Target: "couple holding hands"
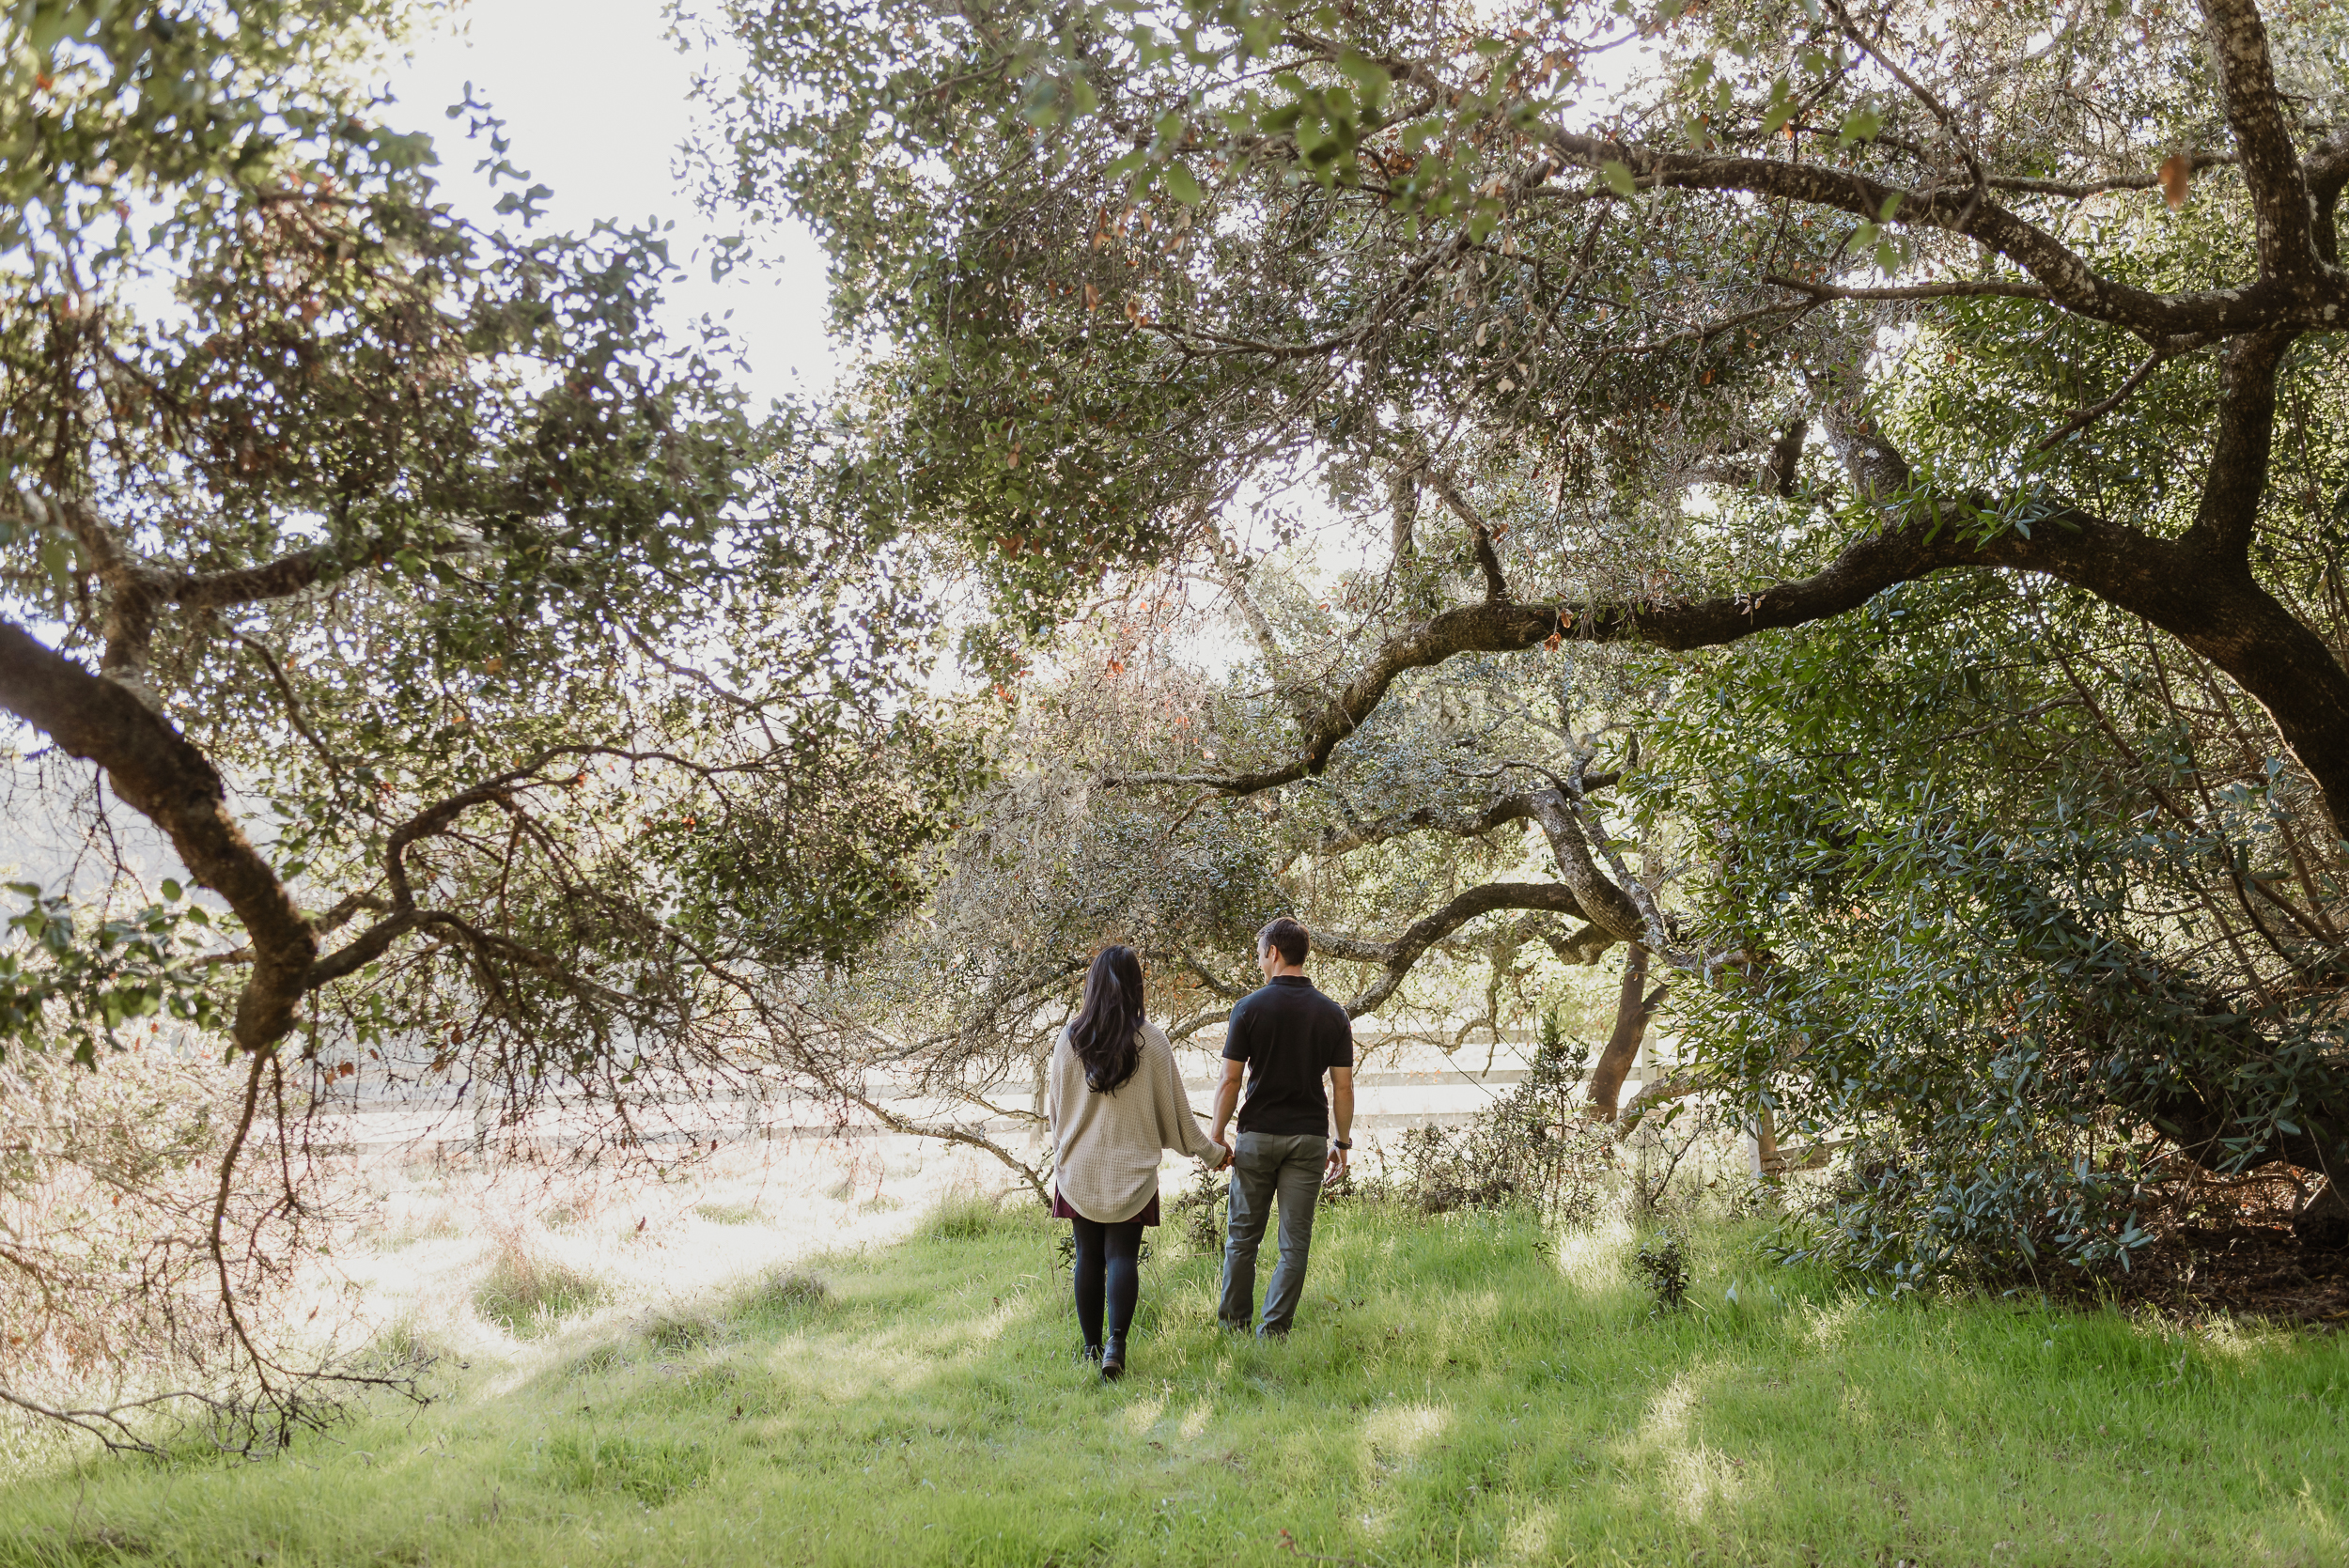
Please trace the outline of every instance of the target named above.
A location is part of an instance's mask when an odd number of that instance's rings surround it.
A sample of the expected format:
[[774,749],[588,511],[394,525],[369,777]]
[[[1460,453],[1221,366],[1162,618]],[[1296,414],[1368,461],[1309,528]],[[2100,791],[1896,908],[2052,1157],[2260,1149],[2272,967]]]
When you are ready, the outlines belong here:
[[[1161,1221],[1157,1172],[1163,1149],[1193,1155],[1213,1170],[1231,1168],[1229,1215],[1219,1317],[1224,1327],[1245,1333],[1255,1322],[1255,1267],[1268,1217],[1277,1205],[1279,1258],[1265,1298],[1259,1335],[1276,1338],[1288,1332],[1301,1294],[1318,1189],[1344,1175],[1351,1144],[1353,1041],[1344,1006],[1318,990],[1303,972],[1310,940],[1303,925],[1284,916],[1257,934],[1257,960],[1267,984],[1236,1003],[1230,1015],[1211,1134],[1199,1131],[1167,1035],[1144,1017],[1143,981],[1138,956],[1130,947],[1112,946],[1097,955],[1087,975],[1081,1009],[1054,1045],[1048,1082],[1050,1122],[1056,1150],[1053,1216],[1072,1221],[1075,1245],[1074,1287],[1085,1354],[1110,1381],[1126,1371],[1128,1335],[1137,1304],[1142,1231]],[[1225,1140],[1237,1108],[1237,1134]]]

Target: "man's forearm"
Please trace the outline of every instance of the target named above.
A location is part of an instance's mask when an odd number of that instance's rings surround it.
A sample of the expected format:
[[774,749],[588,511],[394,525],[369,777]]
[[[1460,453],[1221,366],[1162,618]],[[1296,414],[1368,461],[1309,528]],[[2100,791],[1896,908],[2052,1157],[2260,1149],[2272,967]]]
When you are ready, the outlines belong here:
[[1218,1085],[1215,1097],[1212,1140],[1220,1144],[1224,1142],[1226,1126],[1237,1108],[1240,1084],[1227,1078]]
[[1332,1095],[1332,1108],[1337,1140],[1342,1142],[1350,1141],[1350,1132],[1353,1114],[1354,1091],[1351,1084],[1334,1089]]

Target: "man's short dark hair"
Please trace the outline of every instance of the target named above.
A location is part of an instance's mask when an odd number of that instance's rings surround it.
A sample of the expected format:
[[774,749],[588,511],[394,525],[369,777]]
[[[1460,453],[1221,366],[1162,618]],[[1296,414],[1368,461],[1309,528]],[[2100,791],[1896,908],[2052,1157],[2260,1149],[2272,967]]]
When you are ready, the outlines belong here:
[[1258,948],[1260,953],[1268,946],[1278,951],[1285,963],[1299,967],[1305,962],[1309,950],[1309,937],[1306,928],[1294,919],[1283,916],[1270,922],[1258,933]]

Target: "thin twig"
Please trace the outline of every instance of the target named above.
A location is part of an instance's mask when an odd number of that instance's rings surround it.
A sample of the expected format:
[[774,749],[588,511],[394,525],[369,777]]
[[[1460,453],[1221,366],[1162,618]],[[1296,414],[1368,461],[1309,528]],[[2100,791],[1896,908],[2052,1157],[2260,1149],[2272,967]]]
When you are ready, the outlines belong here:
[[2066,437],[2093,423],[2117,407],[2171,355],[2165,350],[2156,349],[2130,374],[2109,396],[2078,411],[2060,427],[2036,444],[2035,451],[2047,451]]

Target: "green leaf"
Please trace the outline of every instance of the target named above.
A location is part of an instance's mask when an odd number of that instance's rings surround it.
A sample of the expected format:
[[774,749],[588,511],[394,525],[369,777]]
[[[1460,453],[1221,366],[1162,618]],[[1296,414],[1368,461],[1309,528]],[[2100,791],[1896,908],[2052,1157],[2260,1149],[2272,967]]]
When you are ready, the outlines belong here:
[[161,884],[161,893],[167,902],[178,902],[183,895],[183,888],[175,878],[165,877]]
[[43,539],[39,551],[39,560],[61,596],[70,596],[78,579],[76,551],[70,541],[54,535]]
[[1361,102],[1370,110],[1382,110],[1392,88],[1392,79],[1384,69],[1359,51],[1350,47],[1342,53],[1338,63],[1340,71],[1355,84]]
[[1186,165],[1178,163],[1167,165],[1163,177],[1165,187],[1175,199],[1187,206],[1198,206],[1205,200],[1205,194],[1196,179]]
[[1602,179],[1609,188],[1620,196],[1627,198],[1635,194],[1637,188],[1632,171],[1623,162],[1610,160],[1602,163],[1600,172]]
[[1882,129],[1883,117],[1881,112],[1872,105],[1864,105],[1849,113],[1843,121],[1838,132],[1838,146],[1847,146],[1853,143],[1873,141]]

